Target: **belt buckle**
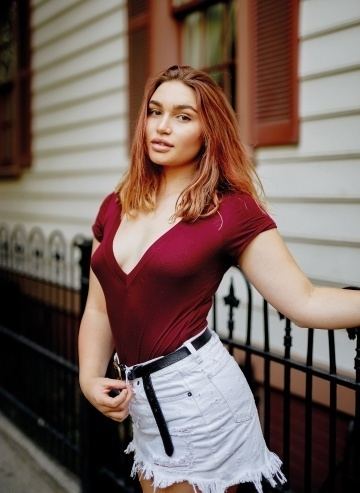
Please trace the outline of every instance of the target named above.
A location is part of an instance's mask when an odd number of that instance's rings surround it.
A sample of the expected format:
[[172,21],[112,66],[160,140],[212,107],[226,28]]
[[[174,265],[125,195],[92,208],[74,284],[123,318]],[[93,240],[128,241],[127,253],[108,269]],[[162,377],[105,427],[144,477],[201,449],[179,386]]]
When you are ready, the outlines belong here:
[[113,366],[115,370],[117,377],[117,379],[122,380],[124,379],[125,375],[125,365],[117,362],[118,361],[113,360]]

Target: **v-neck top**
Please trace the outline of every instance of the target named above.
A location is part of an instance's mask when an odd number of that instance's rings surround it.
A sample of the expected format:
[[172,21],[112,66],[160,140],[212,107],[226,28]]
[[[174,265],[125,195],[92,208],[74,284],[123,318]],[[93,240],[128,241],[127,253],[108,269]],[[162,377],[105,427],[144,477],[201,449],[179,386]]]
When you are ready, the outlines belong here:
[[102,203],[92,228],[95,238],[101,243],[91,258],[91,267],[102,287],[106,301],[107,311],[116,350],[121,362],[129,366],[170,353],[179,347],[184,341],[200,332],[207,324],[207,317],[212,304],[212,299],[225,272],[232,266],[238,263],[239,257],[246,247],[260,232],[277,227],[275,222],[256,202],[251,196],[238,192],[228,192],[222,199],[217,213],[193,222],[180,221],[153,242],[130,272],[126,274],[116,260],[113,248],[114,237],[121,223],[121,207],[115,193],[108,195]]

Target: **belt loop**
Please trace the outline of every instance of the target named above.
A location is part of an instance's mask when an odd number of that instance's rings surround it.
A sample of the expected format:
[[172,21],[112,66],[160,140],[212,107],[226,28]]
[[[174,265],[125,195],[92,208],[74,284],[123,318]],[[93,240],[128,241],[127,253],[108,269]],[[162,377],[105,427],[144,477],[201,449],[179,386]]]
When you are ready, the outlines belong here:
[[192,344],[192,343],[187,341],[182,345],[188,349],[192,356],[193,357],[197,360],[200,365],[203,361],[199,353],[196,349]]
[[125,365],[125,382],[127,386],[129,382],[128,381],[128,376],[131,371],[131,369]]
[[121,370],[121,366],[120,363],[119,358],[116,352],[115,353],[113,359],[113,367],[115,371],[117,379],[122,380]]

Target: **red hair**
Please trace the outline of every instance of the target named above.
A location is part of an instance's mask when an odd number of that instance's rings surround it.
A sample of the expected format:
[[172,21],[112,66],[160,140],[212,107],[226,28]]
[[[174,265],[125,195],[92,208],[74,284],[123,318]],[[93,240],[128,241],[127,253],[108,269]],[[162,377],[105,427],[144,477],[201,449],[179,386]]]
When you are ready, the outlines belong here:
[[209,75],[192,67],[174,65],[148,81],[140,110],[131,151],[131,161],[129,169],[117,189],[123,212],[130,215],[140,211],[154,210],[162,178],[162,167],[152,162],[148,155],[145,134],[149,102],[154,92],[162,83],[175,80],[183,83],[195,92],[198,113],[203,131],[203,144],[192,183],[180,194],[174,216],[189,221],[210,215],[217,211],[222,195],[228,191],[240,191],[251,195],[261,205],[263,192],[261,183],[240,139],[239,126],[234,112],[222,90]]

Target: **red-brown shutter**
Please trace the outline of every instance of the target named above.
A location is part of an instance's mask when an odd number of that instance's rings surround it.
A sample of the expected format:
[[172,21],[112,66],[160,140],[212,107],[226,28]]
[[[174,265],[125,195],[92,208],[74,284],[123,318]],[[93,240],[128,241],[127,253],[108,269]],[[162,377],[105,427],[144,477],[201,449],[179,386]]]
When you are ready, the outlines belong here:
[[[10,27],[16,51],[14,62],[14,69],[8,79],[0,84],[0,176],[9,177],[14,177],[19,175],[24,167],[30,166],[31,160],[31,132],[30,128],[31,122],[30,96],[31,92],[30,87],[31,70],[30,51],[30,11],[29,0],[6,0],[0,21],[6,23],[10,22]],[[2,38],[0,45],[0,49],[4,50],[0,56],[7,58],[7,45]]]
[[17,25],[18,53],[18,67],[16,79],[16,92],[17,112],[16,116],[17,128],[17,161],[20,168],[29,167],[31,160],[31,133],[30,129],[31,121],[31,73],[30,69],[31,65],[30,51],[30,9],[29,0],[18,1],[18,21]]
[[255,86],[254,103],[255,107],[254,116],[254,145],[259,146],[293,144],[298,140],[298,35],[298,0],[255,0],[254,17],[254,53],[255,59],[254,68],[255,72],[254,77]]
[[130,137],[132,138],[139,109],[143,96],[145,84],[149,74],[149,32],[150,28],[149,23],[149,0],[128,0],[129,34],[128,32],[129,52],[129,125]]

